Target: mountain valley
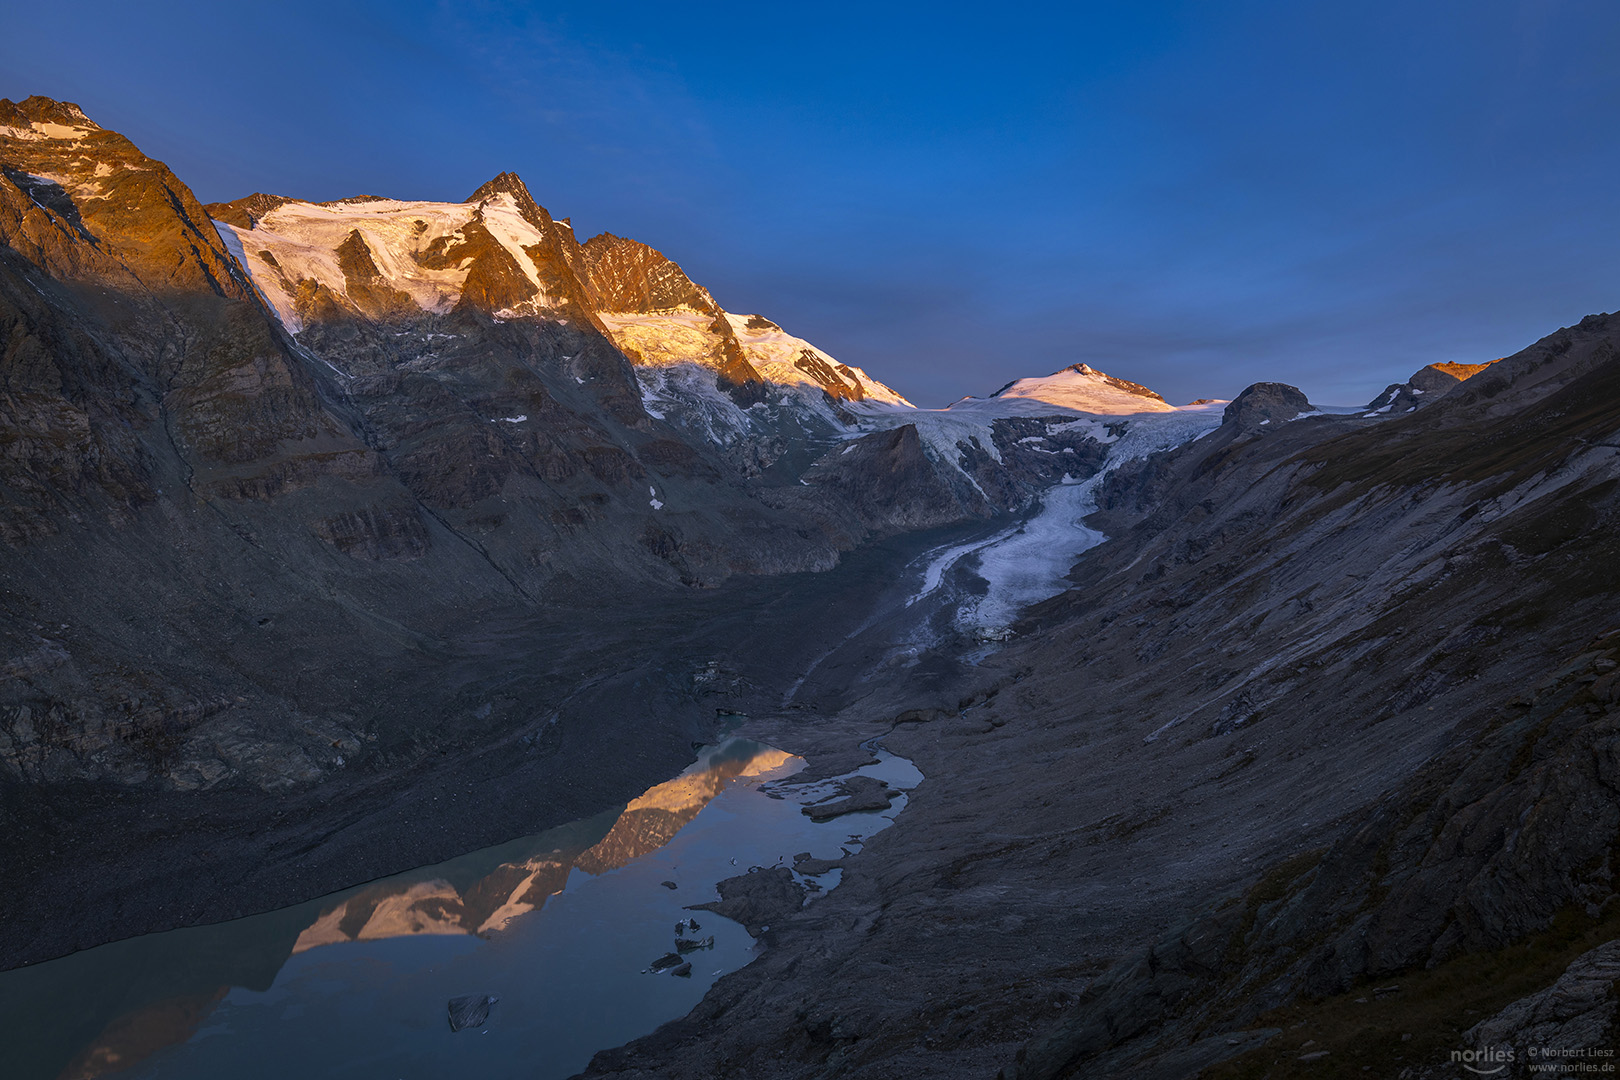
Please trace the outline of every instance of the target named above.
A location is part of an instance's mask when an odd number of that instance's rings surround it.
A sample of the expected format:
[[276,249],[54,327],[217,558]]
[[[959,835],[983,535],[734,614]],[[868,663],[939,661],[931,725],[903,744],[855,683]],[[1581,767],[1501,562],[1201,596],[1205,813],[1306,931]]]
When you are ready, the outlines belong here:
[[1324,407],[1280,381],[1184,406],[1083,362],[930,410],[759,314],[733,314],[661,252],[609,232],[581,241],[506,172],[455,204],[365,196],[320,203],[261,193],[204,207],[174,173],[70,104],[39,97],[0,103],[0,897],[0,970],[35,964],[114,940],[274,910],[613,809],[674,776],[725,727],[808,761],[807,778],[841,776],[890,749],[924,774],[892,825],[842,862],[839,887],[759,930],[757,959],[719,980],[688,1016],[594,1059],[585,1075],[659,1077],[1441,1076],[1450,1051],[1520,1036],[1566,969],[1606,983],[1536,1038],[1615,1045],[1617,970],[1598,954],[1620,931],[1620,620],[1620,315],[1595,314],[1493,363],[1429,365],[1357,409]]

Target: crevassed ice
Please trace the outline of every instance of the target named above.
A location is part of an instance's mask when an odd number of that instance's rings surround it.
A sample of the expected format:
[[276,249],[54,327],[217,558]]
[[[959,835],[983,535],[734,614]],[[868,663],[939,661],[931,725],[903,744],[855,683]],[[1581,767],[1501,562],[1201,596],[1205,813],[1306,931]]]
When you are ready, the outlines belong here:
[[1220,425],[1221,411],[1189,409],[1135,416],[1111,448],[1102,470],[1084,481],[1060,483],[1047,491],[1040,511],[1017,527],[969,550],[946,553],[958,559],[975,554],[979,562],[976,571],[989,585],[986,595],[969,600],[958,613],[958,624],[965,630],[983,633],[1003,631],[1024,607],[1062,592],[1068,585],[1066,575],[1079,555],[1107,539],[1102,533],[1085,525],[1082,519],[1097,510],[1096,492],[1106,475],[1126,462],[1191,441]]

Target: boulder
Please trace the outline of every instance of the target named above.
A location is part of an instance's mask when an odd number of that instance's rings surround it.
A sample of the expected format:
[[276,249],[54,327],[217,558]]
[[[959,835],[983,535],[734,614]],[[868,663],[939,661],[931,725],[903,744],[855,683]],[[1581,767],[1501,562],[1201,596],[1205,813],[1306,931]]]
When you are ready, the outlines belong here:
[[487,1022],[491,1006],[498,1001],[497,997],[484,995],[457,996],[448,1001],[448,1022],[453,1032],[469,1028],[482,1028]]

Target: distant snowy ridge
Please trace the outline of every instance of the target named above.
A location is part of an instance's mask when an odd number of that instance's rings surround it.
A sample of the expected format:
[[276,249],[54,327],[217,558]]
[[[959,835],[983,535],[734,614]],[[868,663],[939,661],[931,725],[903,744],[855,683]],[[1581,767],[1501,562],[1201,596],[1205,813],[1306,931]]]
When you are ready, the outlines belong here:
[[[861,369],[840,363],[828,354],[757,315],[738,316],[721,311],[744,357],[765,382],[827,393],[841,401],[865,401],[909,407],[911,402]],[[686,308],[647,312],[602,312],[599,316],[613,339],[637,364],[651,367],[690,363],[703,365],[703,358],[720,349],[725,335],[714,328],[714,319],[703,311]]]
[[965,398],[948,407],[960,411],[991,411],[999,415],[1036,415],[1054,406],[1090,414],[1111,415],[1170,411],[1175,408],[1149,388],[1109,375],[1081,362],[1047,376],[1018,379],[1003,387],[987,399]]
[[220,236],[284,326],[297,337],[319,324],[348,319],[370,323],[395,339],[433,346],[444,316],[470,311],[498,322],[527,319],[588,325],[605,334],[632,363],[644,411],[725,452],[745,477],[766,475],[790,483],[833,458],[853,439],[913,425],[925,457],[970,504],[1006,510],[1027,505],[1037,490],[1068,475],[1089,475],[1103,448],[1121,438],[1133,417],[1177,411],[1154,391],[1083,364],[1008,384],[987,399],[966,399],[940,410],[921,409],[861,368],[848,365],[761,315],[728,313],[674,262],[645,244],[604,232],[580,244],[569,221],[552,218],[514,174],[502,173],[461,203],[398,200],[368,195],[318,204],[264,193],[208,207]]

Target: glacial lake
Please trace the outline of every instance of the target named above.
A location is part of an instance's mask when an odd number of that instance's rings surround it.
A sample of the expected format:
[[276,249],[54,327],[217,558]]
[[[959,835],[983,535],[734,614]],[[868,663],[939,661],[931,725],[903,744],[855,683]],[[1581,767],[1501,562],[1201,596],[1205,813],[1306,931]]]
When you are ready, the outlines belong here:
[[[882,812],[853,813],[815,824],[801,810],[833,793],[832,780],[813,785],[790,782],[803,760],[755,742],[733,738],[702,750],[692,767],[616,811],[250,919],[129,939],[0,975],[0,1043],[9,1080],[80,1080],[108,1076],[141,1080],[336,1078],[390,1080],[451,1077],[561,1079],[580,1071],[596,1051],[622,1044],[690,1011],[719,976],[749,963],[760,947],[740,925],[709,912],[684,908],[716,899],[715,883],[757,867],[792,866],[795,853],[835,859],[890,823],[906,802],[902,793]],[[464,994],[497,997],[485,1026],[452,1032],[447,1001]],[[701,928],[683,936],[713,943],[680,956],[692,966],[685,977],[648,969],[676,947],[676,923],[696,918]],[[909,762],[874,747],[879,761],[859,771],[906,791],[923,778]],[[816,878],[794,875],[814,891],[833,888],[841,872],[835,868]]]

